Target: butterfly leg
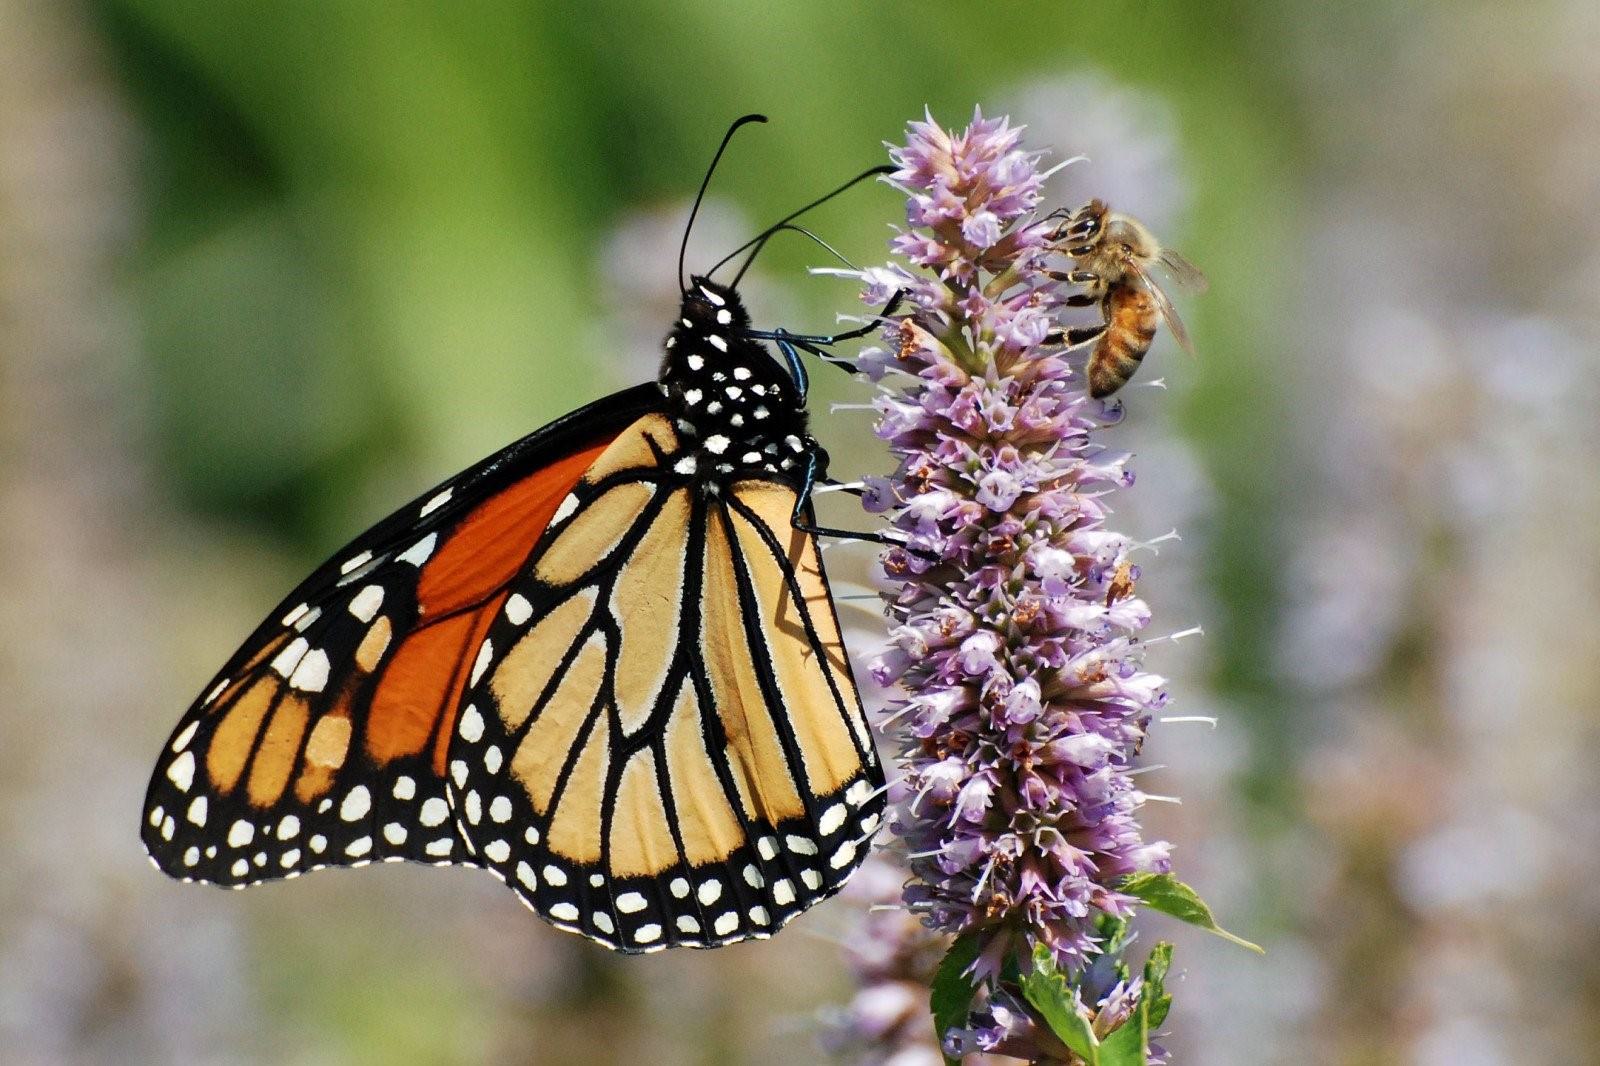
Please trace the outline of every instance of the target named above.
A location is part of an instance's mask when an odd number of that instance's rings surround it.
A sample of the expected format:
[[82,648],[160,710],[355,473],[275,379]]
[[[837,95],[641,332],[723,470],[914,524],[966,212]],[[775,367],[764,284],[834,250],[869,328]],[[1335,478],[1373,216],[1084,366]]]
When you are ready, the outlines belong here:
[[866,494],[866,488],[860,483],[845,483],[829,477],[819,477],[812,489],[813,493],[828,491],[840,491],[862,499]]
[[811,335],[793,334],[786,331],[746,331],[751,338],[777,340],[780,333],[786,340],[810,351],[817,347],[827,347],[843,341],[865,337],[881,325],[881,320],[893,314],[904,300],[906,293],[903,289],[895,292],[882,310],[874,317],[874,321],[856,329],[832,335]]
[[820,472],[826,468],[826,453],[817,445],[808,455],[805,479],[798,494],[792,517],[792,528],[812,535],[874,543],[900,548],[931,561],[938,561],[938,556],[924,550],[910,547],[902,537],[883,532],[849,530],[820,526],[809,520],[805,510],[818,483],[826,483],[828,479]]
[[775,341],[783,351],[793,374],[798,360],[794,349],[805,350],[827,363],[852,374],[857,373],[854,362],[826,351],[828,347],[844,341],[862,338],[879,328],[883,319],[893,314],[904,300],[906,290],[897,290],[872,322],[853,330],[831,335],[810,335],[792,334],[784,330],[765,331],[751,330],[746,333],[748,337]]

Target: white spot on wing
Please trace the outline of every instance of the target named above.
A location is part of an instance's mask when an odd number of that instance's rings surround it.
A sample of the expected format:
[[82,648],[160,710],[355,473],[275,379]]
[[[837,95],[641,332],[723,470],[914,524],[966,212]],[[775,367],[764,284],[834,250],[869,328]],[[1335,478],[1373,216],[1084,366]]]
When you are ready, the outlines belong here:
[[404,552],[397,556],[397,560],[421,567],[434,551],[437,541],[437,533],[431,533],[414,544]]
[[320,692],[325,688],[330,672],[330,662],[325,652],[321,649],[313,649],[303,657],[289,678],[290,687],[308,692]]
[[532,613],[531,603],[519,593],[509,597],[505,607],[505,613],[508,620],[514,625],[521,626],[528,621]]
[[364,551],[346,560],[340,567],[341,574],[348,574],[364,565],[373,558],[371,551]]
[[579,501],[576,495],[569,493],[563,500],[551,520],[552,525],[558,524],[564,521],[578,509]]
[[180,791],[187,792],[192,784],[196,765],[193,753],[189,751],[184,751],[171,763],[166,772],[166,776]]
[[617,910],[625,914],[635,913],[646,908],[647,902],[644,896],[637,892],[627,892],[617,897],[615,903]]
[[477,743],[482,739],[484,731],[484,720],[475,705],[469,705],[463,712],[457,727],[458,734],[469,743]]
[[426,516],[441,507],[451,499],[453,492],[453,488],[446,488],[428,500],[420,510],[419,516]]
[[339,812],[341,819],[347,822],[353,822],[367,815],[371,808],[371,797],[366,785],[357,785],[347,794],[341,804]]
[[349,613],[363,622],[371,622],[376,615],[384,600],[384,587],[374,584],[365,586],[353,597],[348,606]]
[[493,660],[493,650],[492,641],[486,638],[480,648],[474,664],[470,680],[471,684],[476,685]]
[[[183,751],[192,739],[198,727],[198,719],[189,723],[174,739],[169,750],[175,753]],[[206,702],[210,702],[213,697],[208,697]]]
[[298,637],[282,649],[272,661],[271,668],[281,676],[288,678],[310,647],[308,643],[303,637]]
[[437,797],[432,797],[424,801],[420,809],[419,818],[421,824],[427,827],[435,827],[442,824],[447,820],[449,812],[448,805],[444,799]]

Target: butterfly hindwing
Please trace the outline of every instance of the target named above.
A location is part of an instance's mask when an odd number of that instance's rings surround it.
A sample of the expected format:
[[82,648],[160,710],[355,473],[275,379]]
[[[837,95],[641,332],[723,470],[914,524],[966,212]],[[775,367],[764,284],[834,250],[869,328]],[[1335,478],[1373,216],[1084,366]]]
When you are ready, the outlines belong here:
[[473,862],[458,837],[444,786],[445,758],[474,657],[535,544],[574,484],[620,431],[660,399],[655,386],[642,386],[580,410],[508,447],[395,512],[310,575],[255,632],[180,721],[159,760],[148,791],[142,836],[155,865],[176,877],[236,886],[334,865],[405,859],[438,863]]
[[677,945],[712,946],[769,934],[836,889],[857,865],[882,813],[881,773],[840,638],[815,540],[792,526],[797,489],[776,479],[747,478],[708,490],[677,465],[684,450],[671,420],[652,413],[623,432],[573,488],[486,633],[450,747],[448,784],[464,838],[476,855],[551,922],[627,952]]

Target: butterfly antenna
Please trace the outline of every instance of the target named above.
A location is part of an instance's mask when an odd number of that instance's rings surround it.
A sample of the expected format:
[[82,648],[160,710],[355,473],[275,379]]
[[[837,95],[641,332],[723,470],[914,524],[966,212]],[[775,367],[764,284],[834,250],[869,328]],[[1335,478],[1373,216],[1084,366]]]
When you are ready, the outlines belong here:
[[699,189],[683,234],[678,261],[678,269],[681,292],[688,293],[684,275],[684,267],[687,245],[692,228],[710,181],[721,158],[736,131],[746,124],[753,122],[767,123],[768,119],[763,114],[753,113],[742,116],[734,121],[727,130],[709,166]]
[[730,287],[737,289],[743,277],[769,240],[779,232],[792,231],[803,235],[827,251],[852,271],[858,269],[855,265],[830,244],[808,229],[794,224],[785,223],[775,227],[772,232],[763,237],[751,252],[731,282]]
[[846,191],[855,185],[872,177],[895,172],[896,168],[891,165],[885,164],[874,167],[859,174],[822,196],[792,212],[731,252],[710,269],[706,276],[711,276],[732,259],[753,246],[763,242],[795,219]]

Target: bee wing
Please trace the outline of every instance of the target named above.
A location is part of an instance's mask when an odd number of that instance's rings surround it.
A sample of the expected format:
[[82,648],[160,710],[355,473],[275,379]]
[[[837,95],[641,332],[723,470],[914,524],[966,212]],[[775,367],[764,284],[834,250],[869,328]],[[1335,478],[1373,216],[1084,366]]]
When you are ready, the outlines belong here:
[[1156,258],[1159,264],[1172,280],[1176,288],[1181,291],[1198,295],[1204,293],[1209,287],[1209,282],[1201,270],[1179,253],[1164,247]]
[[1194,345],[1170,297],[1162,287],[1148,272],[1139,271],[1139,275],[1146,289],[1156,302],[1158,313],[1171,331],[1174,338],[1186,352],[1192,355],[1196,354]]

